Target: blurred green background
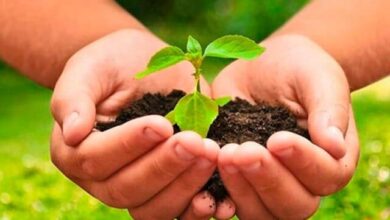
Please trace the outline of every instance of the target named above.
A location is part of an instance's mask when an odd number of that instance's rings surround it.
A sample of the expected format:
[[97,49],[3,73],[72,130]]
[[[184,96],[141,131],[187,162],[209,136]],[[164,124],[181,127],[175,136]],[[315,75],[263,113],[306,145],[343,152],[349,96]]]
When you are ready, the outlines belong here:
[[[51,92],[18,75],[16,71],[0,62],[0,220],[17,219],[128,219],[127,211],[109,209],[78,188],[58,172],[49,160],[49,140],[52,121],[49,110],[49,101]],[[200,40],[203,45],[219,36],[226,34],[242,34],[257,40],[261,40],[278,27],[297,11],[307,1],[267,0],[261,1],[243,0],[239,1],[229,0],[200,0],[196,1],[176,0],[152,0],[146,1],[138,0],[118,1],[161,37],[169,42],[183,47],[189,33]],[[390,78],[353,94],[353,104],[361,140],[361,156],[359,166],[351,183],[341,192],[323,199],[320,209],[312,219],[390,219]],[[213,60],[208,66],[217,70],[221,65]]]

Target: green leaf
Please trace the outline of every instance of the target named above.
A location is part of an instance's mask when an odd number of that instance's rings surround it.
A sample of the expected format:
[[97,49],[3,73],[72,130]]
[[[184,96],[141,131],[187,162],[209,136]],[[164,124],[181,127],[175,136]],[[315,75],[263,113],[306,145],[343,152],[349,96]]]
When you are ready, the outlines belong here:
[[264,52],[265,48],[261,47],[252,40],[248,38],[238,35],[228,35],[217,39],[208,45],[205,51],[204,56],[212,57],[227,58],[240,58],[248,60],[254,59]]
[[223,97],[222,97],[215,99],[215,101],[218,105],[219,106],[221,107],[227,104],[232,100],[231,97],[227,96]]
[[173,110],[171,111],[166,115],[165,114],[165,118],[169,120],[173,126],[174,125],[176,124],[175,117],[175,111]]
[[218,106],[216,102],[196,91],[195,93],[187,95],[180,99],[174,110],[175,112],[175,120],[177,124],[182,131],[187,130],[191,130],[196,132],[202,136],[206,138],[209,128],[218,115]]
[[202,53],[202,48],[199,42],[194,38],[190,35],[188,38],[187,45],[187,52],[192,53],[190,54],[201,55]]
[[135,77],[137,79],[141,79],[153,73],[166,68],[175,64],[185,59],[185,55],[183,51],[180,48],[172,46],[171,46],[163,48],[159,51],[152,57],[147,66],[147,69],[143,71],[136,74]]

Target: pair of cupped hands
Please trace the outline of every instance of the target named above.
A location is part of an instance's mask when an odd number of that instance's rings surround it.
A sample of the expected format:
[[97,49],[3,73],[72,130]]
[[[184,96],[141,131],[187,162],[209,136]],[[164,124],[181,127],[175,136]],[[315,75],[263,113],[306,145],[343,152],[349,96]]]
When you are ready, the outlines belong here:
[[[136,219],[208,219],[212,217],[219,219],[228,219],[235,215],[242,219],[303,219],[313,214],[318,208],[321,196],[332,194],[346,185],[354,173],[359,155],[357,135],[350,103],[349,85],[343,71],[336,61],[321,48],[303,36],[291,35],[272,37],[261,43],[267,50],[259,59],[252,61],[236,61],[226,67],[209,86],[204,80],[201,87],[204,93],[214,98],[228,96],[244,98],[253,103],[262,101],[287,106],[297,117],[300,125],[308,128],[312,141],[286,131],[278,132],[269,138],[266,149],[253,142],[240,144],[232,143],[220,148],[214,141],[202,138],[194,132],[186,131],[175,134],[169,121],[161,116],[147,116],[136,119],[103,132],[93,130],[95,122],[112,120],[119,110],[146,93],[168,93],[175,88],[190,92],[194,88],[191,64],[184,62],[141,80],[134,80],[134,74],[144,69],[150,57],[166,44],[148,32],[128,29],[117,31],[102,38],[83,48],[70,59],[56,85],[52,100],[52,110],[55,120],[51,144],[51,155],[53,163],[70,179],[86,191],[109,206],[128,209],[131,216]],[[215,203],[214,198],[206,192],[198,192],[211,176],[217,168],[230,195],[221,203]]]

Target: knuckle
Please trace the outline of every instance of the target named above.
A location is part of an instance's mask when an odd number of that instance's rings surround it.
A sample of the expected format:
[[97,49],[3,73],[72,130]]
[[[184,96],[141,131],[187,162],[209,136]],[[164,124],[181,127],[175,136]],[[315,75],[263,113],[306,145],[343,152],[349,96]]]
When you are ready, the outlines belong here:
[[181,191],[184,192],[194,192],[194,190],[196,190],[200,191],[202,188],[203,184],[198,184],[200,183],[196,180],[191,179],[187,178],[183,178],[185,179],[180,180],[180,186],[179,186]]
[[158,159],[154,159],[151,166],[152,166],[152,171],[154,175],[154,176],[162,178],[166,178],[170,179],[176,177],[176,175],[173,171],[169,169],[167,165],[162,162],[162,161]]
[[103,199],[104,202],[108,205],[112,207],[119,208],[131,208],[135,206],[130,196],[126,196],[126,194],[120,189],[123,189],[119,187],[112,183],[107,183],[105,188],[106,194],[106,198]]
[[278,190],[280,186],[280,181],[278,176],[273,174],[272,176],[268,177],[266,183],[263,183],[263,184],[256,187],[258,192],[260,193],[265,192],[273,192]]
[[[256,188],[256,189],[260,194],[262,193],[277,192],[280,188],[282,184],[282,181],[280,177],[281,177],[279,172],[267,172],[267,175],[264,176],[264,181],[260,181],[262,182],[258,184],[254,184],[257,185]],[[262,158],[262,163],[266,164],[270,164],[272,163],[268,160],[271,160],[271,157],[267,157],[267,156]]]
[[130,155],[134,153],[134,149],[133,145],[130,141],[128,136],[121,136],[119,142],[121,145],[124,153],[128,155]]
[[100,167],[99,168],[99,163],[92,157],[87,154],[83,154],[79,156],[80,171],[81,170],[83,176],[89,179],[99,181],[106,179],[104,178],[106,177],[104,171],[103,173]]
[[319,167],[313,160],[309,159],[304,159],[306,160],[301,160],[299,164],[298,162],[297,172],[307,173],[311,173],[314,174],[318,173],[319,169]]

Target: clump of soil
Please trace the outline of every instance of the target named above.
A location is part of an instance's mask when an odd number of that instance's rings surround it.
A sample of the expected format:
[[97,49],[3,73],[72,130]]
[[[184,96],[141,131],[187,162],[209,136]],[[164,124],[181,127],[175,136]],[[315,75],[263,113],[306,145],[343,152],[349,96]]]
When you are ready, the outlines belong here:
[[[217,142],[221,147],[229,143],[236,143],[240,144],[249,141],[254,141],[264,146],[269,137],[274,133],[278,131],[284,130],[296,133],[305,137],[309,138],[307,130],[298,127],[296,119],[288,110],[282,107],[275,107],[264,104],[252,105],[246,101],[241,99],[236,99],[219,109],[219,115],[212,125],[210,129],[207,137]],[[115,121],[107,123],[98,123],[96,126],[97,129],[103,131],[131,120],[142,116],[154,114],[161,115],[165,115],[172,110],[181,97],[185,96],[184,92],[175,90],[166,96],[159,94],[146,94],[142,98],[131,103],[131,105],[120,112]],[[220,178],[219,174],[217,170],[202,189],[209,191],[214,197],[217,202],[223,200],[228,194]],[[179,132],[178,126],[175,126],[175,132]]]

